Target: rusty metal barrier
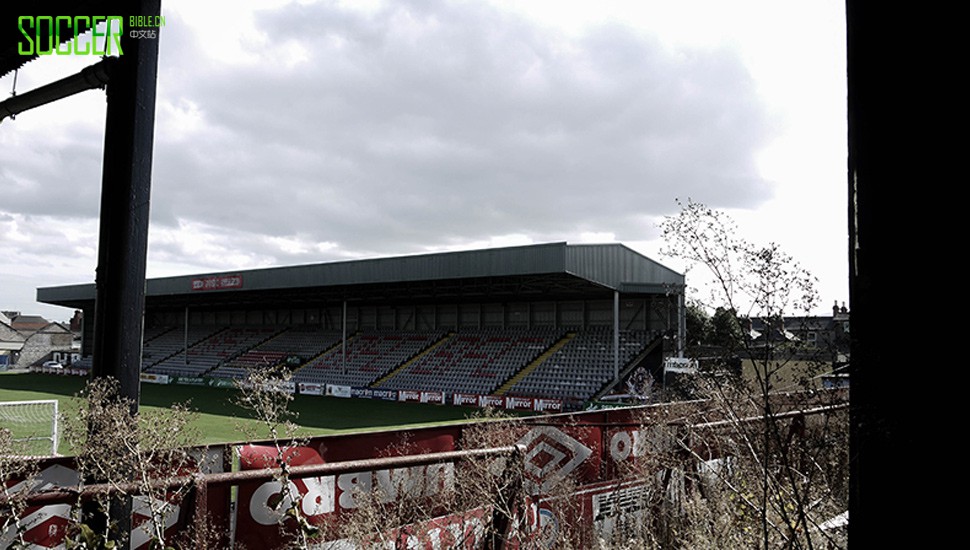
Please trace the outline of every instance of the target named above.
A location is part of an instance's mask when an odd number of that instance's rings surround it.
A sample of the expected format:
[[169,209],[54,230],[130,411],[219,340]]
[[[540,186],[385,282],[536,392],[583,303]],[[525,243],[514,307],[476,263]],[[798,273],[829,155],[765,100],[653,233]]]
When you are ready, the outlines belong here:
[[[797,418],[833,412],[839,410],[847,410],[849,407],[849,403],[839,403],[839,404],[816,407],[805,409],[799,409],[772,413],[767,416],[774,419]],[[765,420],[766,416],[761,415],[751,417],[714,421],[688,425],[692,428],[697,429],[713,429],[741,424],[761,422]]]

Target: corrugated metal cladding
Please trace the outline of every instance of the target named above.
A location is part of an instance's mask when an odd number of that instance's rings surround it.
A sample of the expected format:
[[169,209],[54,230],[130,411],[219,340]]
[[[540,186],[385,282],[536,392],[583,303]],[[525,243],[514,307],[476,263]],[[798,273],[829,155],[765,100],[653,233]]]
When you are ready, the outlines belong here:
[[634,287],[640,285],[685,285],[684,276],[636,252],[621,244],[606,244],[604,245],[570,245],[566,247],[566,270],[570,273],[601,284],[610,288],[618,289],[622,286]]
[[[216,292],[225,293],[246,291],[375,284],[531,275],[569,274],[612,289],[626,283],[650,285],[684,284],[684,277],[622,245],[568,245],[564,242],[526,246],[325,263],[309,265],[214,273],[147,280],[147,296],[189,295],[207,291],[192,291],[193,281],[225,275],[241,275],[241,285],[237,288],[221,288]],[[50,303],[95,299],[95,286],[91,284],[38,289],[38,301]]]
[[147,295],[183,294],[189,291],[192,280],[219,275],[240,274],[243,278],[242,290],[265,290],[270,289],[391,283],[469,278],[474,277],[495,277],[563,272],[565,242],[539,245],[382,258],[252,270],[206,274],[148,280]]

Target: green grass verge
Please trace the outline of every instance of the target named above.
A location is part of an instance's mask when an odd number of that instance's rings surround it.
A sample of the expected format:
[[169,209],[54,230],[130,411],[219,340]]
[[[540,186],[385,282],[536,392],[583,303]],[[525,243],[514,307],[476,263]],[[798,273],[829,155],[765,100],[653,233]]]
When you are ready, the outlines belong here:
[[[297,436],[324,435],[334,433],[388,429],[423,425],[451,423],[464,420],[472,413],[469,408],[412,403],[402,403],[362,399],[346,399],[318,396],[301,396],[297,395],[289,408],[297,414],[293,421],[300,427]],[[237,390],[196,386],[142,384],[140,412],[147,415],[176,403],[188,403],[196,416],[192,425],[202,436],[197,444],[228,443],[270,438],[267,429],[247,412],[233,403]],[[0,401],[58,399],[62,418],[77,414],[79,403],[75,395],[83,388],[86,378],[72,376],[2,373],[0,377]],[[62,440],[60,452],[69,455],[70,449],[65,447]]]

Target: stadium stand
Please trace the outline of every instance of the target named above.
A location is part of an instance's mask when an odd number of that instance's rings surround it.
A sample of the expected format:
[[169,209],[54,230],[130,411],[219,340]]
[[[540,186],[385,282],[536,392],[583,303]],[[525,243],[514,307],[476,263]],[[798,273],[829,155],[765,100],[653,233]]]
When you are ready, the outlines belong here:
[[[339,332],[311,327],[225,328],[189,348],[189,366],[185,367],[179,346],[175,354],[153,368],[150,373],[243,380],[250,370],[279,365],[291,357],[298,356],[305,365],[293,374],[296,383],[333,384],[394,390],[416,390],[554,398],[570,402],[582,402],[594,395],[613,377],[613,336],[608,327],[592,327],[584,330],[547,328],[525,329],[491,329],[422,333],[403,331],[365,331],[348,337],[347,359],[344,365]],[[649,344],[663,335],[658,331],[620,331],[620,370],[624,370]],[[164,347],[146,342],[146,349],[175,349],[171,346]],[[150,337],[154,340],[172,331],[167,328]],[[261,337],[265,339],[246,349],[239,349]]]
[[[161,278],[146,281],[145,322],[142,369],[145,374],[171,375],[171,383],[210,383],[214,385],[242,377],[247,370],[286,362],[294,371],[294,383],[337,385],[333,392],[347,394],[347,386],[373,392],[420,391],[518,397],[549,397],[573,402],[573,407],[623,385],[622,377],[634,371],[662,372],[662,356],[675,353],[684,324],[683,304],[684,276],[620,244],[580,245],[549,244],[356,260]],[[93,284],[38,289],[38,301],[82,310],[85,319],[94,319],[96,290]],[[89,364],[94,342],[93,323],[83,323],[80,365]],[[613,337],[619,336],[619,378],[615,377]]]

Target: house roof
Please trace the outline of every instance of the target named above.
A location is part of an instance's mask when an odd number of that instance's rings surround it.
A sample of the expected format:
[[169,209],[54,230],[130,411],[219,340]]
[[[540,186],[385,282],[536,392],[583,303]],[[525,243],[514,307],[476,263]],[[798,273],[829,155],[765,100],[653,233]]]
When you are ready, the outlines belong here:
[[0,320],[0,351],[19,351],[23,347],[26,337],[18,331],[12,328],[9,323]]
[[63,323],[59,322],[50,322],[42,329],[36,332],[47,334],[59,334],[72,333],[69,327]]
[[35,332],[43,329],[51,323],[39,315],[20,315],[13,318],[9,324],[10,327],[20,332]]

